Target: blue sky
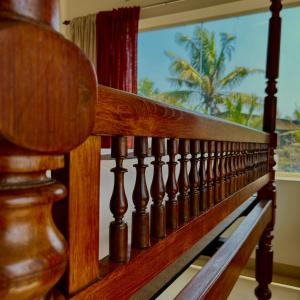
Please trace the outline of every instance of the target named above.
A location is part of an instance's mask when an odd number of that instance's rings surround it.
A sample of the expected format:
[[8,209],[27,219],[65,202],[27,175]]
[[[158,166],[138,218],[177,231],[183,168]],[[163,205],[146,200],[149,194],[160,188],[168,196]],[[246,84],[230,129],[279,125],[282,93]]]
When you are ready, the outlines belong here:
[[[202,26],[208,30],[216,32],[216,39],[220,32],[226,32],[236,36],[235,49],[231,62],[227,64],[226,72],[230,71],[237,66],[244,66],[254,68],[265,69],[268,25],[269,12],[220,20],[212,21],[201,23],[140,33],[139,38],[138,61],[138,79],[148,78],[154,81],[156,87],[163,91],[168,91],[172,88],[168,82],[170,61],[164,53],[169,50],[173,51],[183,58],[188,58],[186,51],[175,42],[175,36],[178,32],[192,35],[195,26]],[[282,32],[281,55],[280,74],[278,88],[278,104],[280,116],[291,116],[297,104],[300,109],[300,7],[286,9],[282,11]],[[238,90],[249,93],[254,93],[262,97],[264,96],[265,82],[264,74],[256,74],[249,77],[239,86]]]

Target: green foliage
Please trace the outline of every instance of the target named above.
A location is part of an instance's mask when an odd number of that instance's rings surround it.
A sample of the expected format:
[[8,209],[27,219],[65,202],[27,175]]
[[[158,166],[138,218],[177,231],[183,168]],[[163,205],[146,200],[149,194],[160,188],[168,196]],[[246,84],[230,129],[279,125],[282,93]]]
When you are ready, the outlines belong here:
[[237,67],[229,73],[225,74],[225,67],[226,61],[230,60],[234,51],[233,43],[236,38],[230,34],[224,33],[220,34],[220,50],[216,49],[215,34],[208,32],[205,28],[196,27],[193,36],[185,35],[180,33],[176,35],[176,39],[177,43],[185,48],[189,55],[189,59],[187,60],[180,57],[175,53],[170,51],[166,52],[171,62],[169,69],[171,76],[168,80],[175,89],[170,94],[180,100],[181,93],[184,92],[185,99],[181,99],[185,102],[196,103],[192,109],[214,115],[220,115],[222,108],[222,103],[226,105],[232,94],[232,89],[238,86],[247,76],[260,72],[260,70],[243,67]]

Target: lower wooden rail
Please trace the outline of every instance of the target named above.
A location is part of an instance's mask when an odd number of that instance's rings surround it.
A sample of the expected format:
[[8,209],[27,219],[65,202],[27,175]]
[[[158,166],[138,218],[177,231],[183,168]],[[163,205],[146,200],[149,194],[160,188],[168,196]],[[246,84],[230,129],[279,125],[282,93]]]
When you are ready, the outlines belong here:
[[242,269],[247,262],[253,249],[258,242],[260,237],[265,229],[272,219],[272,200],[261,200],[255,207],[228,240],[204,267],[185,287],[176,298],[178,300],[183,300],[187,299],[191,300],[196,299],[227,299]]
[[[100,261],[100,276],[99,280],[82,291],[72,297],[72,299],[98,299],[99,295],[106,299],[127,299],[190,248],[206,234],[235,210],[257,191],[267,184],[270,179],[269,174],[266,174],[225,199],[214,207],[193,220],[189,223],[172,232],[164,239],[152,244],[152,247],[146,250],[139,250],[135,249],[131,251],[131,259],[125,264],[120,264],[110,261],[108,257]],[[119,288],[112,289],[112,284],[118,282]]]

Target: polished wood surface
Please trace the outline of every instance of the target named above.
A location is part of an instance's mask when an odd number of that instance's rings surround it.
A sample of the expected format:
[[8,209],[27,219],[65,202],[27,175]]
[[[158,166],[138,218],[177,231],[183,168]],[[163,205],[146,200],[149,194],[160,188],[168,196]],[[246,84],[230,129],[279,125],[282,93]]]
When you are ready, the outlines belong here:
[[122,136],[117,136],[112,138],[112,142],[111,155],[115,160],[116,166],[111,170],[114,174],[114,184],[113,191],[110,202],[110,209],[113,215],[114,219],[110,224],[109,231],[109,255],[111,260],[117,262],[125,262],[128,258],[128,225],[123,219],[128,207],[127,197],[125,192],[124,181],[124,175],[127,171],[127,169],[123,167],[123,162],[127,155],[127,139]]
[[154,161],[150,163],[152,164],[154,169],[150,192],[152,198],[151,213],[150,217],[151,235],[153,238],[160,239],[164,238],[166,234],[166,214],[165,205],[163,202],[165,194],[165,184],[163,178],[162,170],[162,166],[165,164],[162,160],[162,158],[165,154],[165,140],[162,138],[152,138],[152,154],[154,157]]
[[180,139],[179,142],[179,153],[181,156],[180,160],[179,158],[180,164],[180,170],[178,178],[179,193],[178,197],[179,207],[179,218],[180,222],[185,223],[187,223],[190,219],[190,198],[189,194],[190,186],[187,166],[188,160],[187,156],[190,152],[190,141],[186,139]]
[[[51,287],[56,283],[63,273],[67,262],[67,246],[63,237],[54,224],[51,213],[52,204],[64,198],[66,194],[66,188],[54,180],[46,176],[46,171],[51,168],[55,169],[63,167],[64,161],[62,156],[49,156],[30,152],[16,147],[2,140],[0,150],[0,252],[0,298],[4,300],[24,299],[39,299],[46,294]],[[16,168],[16,162],[19,163]]]
[[[130,259],[127,264],[116,264],[111,262],[107,259],[102,260],[100,263],[101,276],[99,280],[70,299],[98,299],[100,296],[107,299],[127,299],[136,291],[143,286],[172,262],[190,248],[202,237],[243,203],[258,189],[264,186],[269,181],[270,175],[266,174],[223,201],[217,204],[214,208],[207,211],[187,224],[172,232],[164,239],[158,241],[154,241],[151,247],[146,250],[137,250],[131,251]],[[110,288],[118,281],[118,289]]]
[[52,215],[52,204],[56,204],[66,196],[67,191],[64,186],[46,175],[47,170],[53,171],[64,167],[65,159],[63,155],[77,146],[89,136],[94,122],[94,111],[97,90],[96,79],[92,66],[80,49],[57,33],[59,23],[58,1],[54,0],[43,1],[31,0],[2,0],[0,4],[0,160],[0,274],[0,299],[42,299],[64,273],[69,255],[65,239],[55,226]]
[[64,183],[68,190],[68,198],[55,204],[53,212],[55,221],[61,231],[65,236],[67,240],[69,248],[69,261],[65,275],[60,285],[60,289],[66,294],[73,294],[97,279],[99,272],[98,260],[99,252],[99,197],[100,167],[100,156],[101,140],[99,137],[91,136],[82,144],[66,155],[66,165],[64,169],[53,172],[51,176]]
[[272,274],[273,256],[271,243],[273,238],[272,233],[275,224],[276,202],[275,168],[276,163],[274,157],[274,152],[277,145],[276,124],[277,102],[277,79],[279,75],[280,50],[281,28],[281,19],[280,14],[282,7],[282,0],[271,0],[271,5],[270,9],[271,13],[271,17],[269,23],[269,33],[266,72],[267,83],[266,90],[267,94],[264,101],[263,130],[271,135],[271,139],[270,144],[267,150],[267,157],[262,158],[268,162],[267,168],[271,175],[270,182],[258,192],[258,197],[262,200],[267,199],[271,199],[273,208],[272,213],[272,220],[268,228],[261,237],[256,255],[256,279],[258,283],[255,293],[259,300],[266,300],[271,298],[271,292],[268,287],[272,280]]
[[39,22],[44,23],[51,26],[57,31],[59,31],[59,0],[51,1],[29,0],[1,0],[0,5],[0,9],[1,13],[9,15],[13,15],[17,14],[19,18],[20,17],[27,17]]
[[[59,24],[57,0],[40,1],[34,0],[2,0],[0,4],[0,146],[0,299],[6,299],[127,299],[166,268],[190,250],[211,230],[215,230],[221,222],[235,210],[240,209],[250,196],[258,191],[258,205],[217,256],[219,264],[213,259],[202,276],[201,287],[207,299],[222,299],[227,296],[243,264],[258,240],[256,279],[259,283],[255,293],[260,300],[270,299],[271,294],[268,287],[272,277],[272,232],[275,220],[276,190],[274,183],[274,150],[276,146],[275,128],[280,39],[280,0],[272,0],[266,76],[267,80],[263,132],[222,120],[172,107],[124,92],[97,85],[93,67],[80,49],[56,32]],[[112,136],[111,156],[114,160],[114,177],[110,208],[113,219],[109,228],[109,256],[99,262],[99,218],[100,140],[98,136]],[[132,244],[128,244],[128,228],[126,223],[127,199],[132,200],[125,192],[125,174],[124,161],[127,157],[127,137],[135,139],[134,154],[137,159],[135,185],[132,198],[135,209],[133,213]],[[151,149],[153,177],[150,190],[151,198],[150,221],[147,209],[149,194],[145,174],[146,170],[145,159],[148,155],[148,139],[152,139]],[[165,186],[163,174],[163,156],[168,155],[168,178]],[[187,290],[194,297],[200,290],[193,287]],[[179,177],[175,177],[179,160]],[[51,178],[45,175],[47,170],[51,170]]]
[[200,153],[200,140],[191,140],[190,143],[190,148],[191,156],[190,163],[191,161],[190,168],[189,176],[190,190],[190,213],[191,217],[195,217],[199,215],[200,213],[200,183],[199,166],[199,162],[200,160],[198,156]]
[[156,276],[143,287],[132,296],[131,295],[130,299],[135,300],[143,300],[154,299],[159,295],[159,291],[163,290],[165,287],[169,286],[178,275],[183,273],[185,269],[189,267],[199,256],[202,251],[223,232],[238,218],[243,215],[253,207],[257,201],[256,197],[251,197],[241,205],[235,210],[227,217],[210,231],[193,246],[182,255],[175,260],[165,269]]
[[228,240],[213,257],[192,279],[179,294],[175,299],[182,300],[206,299],[209,300],[214,299],[223,300],[227,299],[240,273],[247,262],[257,241],[272,218],[272,206],[271,201],[260,201],[245,219],[236,231],[232,234]]
[[58,12],[57,1],[17,0],[5,0],[0,2],[0,18],[1,22],[0,39],[0,135],[14,144],[31,150],[47,152],[67,152],[83,142],[89,135],[95,119],[95,106],[97,90],[95,74],[92,65],[79,48],[49,27],[45,27],[43,22],[50,22],[57,17]]
[[167,137],[189,139],[197,139],[221,141],[226,140],[230,137],[230,141],[243,142],[248,142],[267,143],[270,139],[268,134],[234,123],[176,108],[160,103],[135,95],[100,85],[98,87],[98,99],[96,107],[96,119],[93,134],[104,135],[144,136],[157,137]]
[[166,202],[166,210],[167,228],[172,230],[178,228],[179,224],[179,205],[177,197],[178,189],[178,184],[176,174],[176,167],[178,163],[175,158],[178,153],[178,139],[168,139],[167,144],[167,152],[169,156],[168,169],[168,178],[166,184],[166,191],[168,196],[168,200]]
[[133,192],[133,202],[135,206],[135,210],[132,214],[132,246],[139,248],[146,248],[150,246],[149,213],[147,210],[147,205],[149,201],[149,194],[146,182],[145,172],[148,165],[144,164],[144,160],[148,153],[148,137],[136,137],[134,140],[134,154],[138,159],[138,163],[133,166],[136,168],[136,177],[135,184]]

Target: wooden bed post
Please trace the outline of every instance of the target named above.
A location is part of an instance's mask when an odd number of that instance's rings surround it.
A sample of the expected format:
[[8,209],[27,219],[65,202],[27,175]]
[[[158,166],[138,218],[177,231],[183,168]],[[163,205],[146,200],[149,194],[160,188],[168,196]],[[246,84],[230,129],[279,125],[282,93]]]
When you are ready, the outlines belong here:
[[272,3],[270,9],[272,13],[269,24],[269,34],[266,71],[267,85],[266,90],[267,96],[265,97],[264,108],[263,130],[271,134],[271,142],[269,146],[269,171],[271,175],[271,179],[269,183],[259,191],[258,196],[260,200],[265,199],[271,199],[273,202],[273,214],[272,221],[265,230],[260,239],[256,252],[256,278],[258,285],[254,292],[259,300],[271,299],[271,292],[268,286],[272,282],[273,260],[272,241],[273,237],[272,232],[274,228],[275,219],[276,199],[275,173],[274,168],[275,164],[274,155],[274,151],[277,145],[277,136],[275,132],[276,128],[276,119],[277,99],[276,95],[277,91],[276,82],[279,73],[280,51],[280,45],[281,23],[280,12],[282,7],[281,0],[271,0]]
[[67,191],[65,187],[47,175],[47,170],[64,168],[64,155],[82,143],[91,134],[95,116],[95,105],[97,93],[96,77],[90,62],[77,47],[65,39],[57,31],[59,23],[58,1],[54,0],[43,1],[37,0],[0,0],[0,7],[0,299],[4,300],[23,299],[42,299],[62,276],[68,260],[67,245],[64,238],[55,226],[52,216],[52,205],[66,196]]

